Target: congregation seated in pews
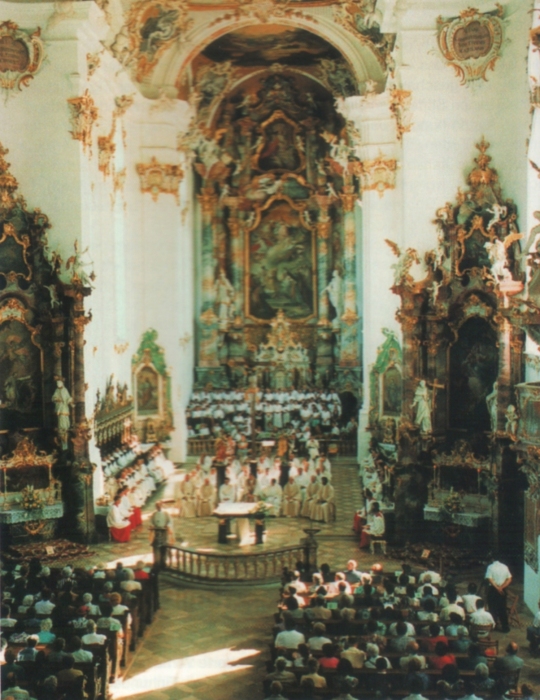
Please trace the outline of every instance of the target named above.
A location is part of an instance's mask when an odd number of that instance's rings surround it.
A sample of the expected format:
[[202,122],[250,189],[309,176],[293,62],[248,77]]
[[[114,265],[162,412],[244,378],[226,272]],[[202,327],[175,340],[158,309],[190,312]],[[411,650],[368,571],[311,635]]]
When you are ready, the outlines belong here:
[[160,445],[153,445],[146,451],[141,453],[138,443],[117,451],[104,463],[105,485],[105,496],[99,500],[103,503],[111,503],[107,515],[107,523],[111,539],[120,542],[126,542],[130,540],[132,530],[142,525],[142,508],[153,493],[174,471],[174,464],[166,458]]
[[[350,560],[343,571],[332,573],[325,564],[313,575],[311,581],[304,581],[300,572],[284,571],[281,600],[276,613],[268,672],[263,681],[264,697],[304,698],[405,697],[416,700],[426,697],[499,697],[518,688],[520,670],[523,665],[517,644],[511,641],[502,651],[491,635],[495,623],[472,582],[461,596],[452,583],[445,583],[439,573],[428,568],[418,576],[405,563],[400,572],[384,575],[379,564],[367,572],[358,572],[356,561]],[[527,686],[523,686],[524,696],[531,691]]]
[[177,482],[175,496],[179,515],[183,517],[210,516],[218,502],[251,502],[264,501],[272,506],[272,515],[287,517],[302,517],[317,521],[328,522],[335,519],[335,504],[331,462],[325,455],[320,454],[318,442],[313,439],[309,457],[300,458],[295,456],[288,463],[280,457],[273,458],[262,454],[256,462],[255,477],[248,461],[237,456],[234,444],[226,459],[225,482],[218,490],[216,468],[212,466],[214,459],[206,455],[201,456],[193,470],[187,473]]
[[2,598],[0,627],[2,639],[3,663],[0,669],[4,697],[9,697],[8,689],[17,698],[30,697],[39,700],[84,700],[106,700],[108,684],[117,678],[120,668],[126,666],[129,653],[133,651],[146,626],[152,621],[157,605],[157,582],[155,572],[140,561],[133,570],[118,564],[114,570],[101,565],[78,570],[68,566],[58,569],[42,566],[37,558],[27,563],[11,568],[3,566],[1,574]]

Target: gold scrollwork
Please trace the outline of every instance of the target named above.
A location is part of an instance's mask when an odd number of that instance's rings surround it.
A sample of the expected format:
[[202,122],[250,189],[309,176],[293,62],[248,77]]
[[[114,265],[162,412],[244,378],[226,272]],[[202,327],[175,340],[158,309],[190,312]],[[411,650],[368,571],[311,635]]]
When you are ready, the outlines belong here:
[[168,164],[160,164],[154,156],[151,160],[149,164],[140,163],[135,166],[140,179],[140,188],[142,193],[149,193],[154,201],[157,201],[159,194],[172,194],[179,205],[179,186],[184,174],[180,165]]
[[386,158],[381,152],[376,158],[364,161],[358,162],[354,164],[354,171],[361,181],[362,190],[375,190],[381,198],[385,191],[391,189],[395,189],[396,183],[396,173],[398,164],[396,159]]
[[20,90],[28,85],[41,66],[44,56],[44,46],[40,37],[41,31],[39,27],[32,35],[20,29],[16,23],[8,20],[0,23],[0,39],[3,48],[2,59],[2,67],[0,71],[0,87],[9,97],[16,89]]
[[91,156],[92,152],[92,132],[93,126],[97,119],[99,112],[87,88],[82,96],[73,98],[67,100],[70,111],[70,119],[72,127],[71,133],[73,139],[81,141],[84,151],[88,151]]
[[486,74],[489,69],[493,70],[498,59],[504,40],[503,7],[497,3],[497,11],[483,14],[474,8],[469,8],[461,13],[459,17],[451,19],[438,18],[438,42],[440,50],[448,65],[452,65],[457,75],[461,80],[462,86],[480,79],[487,80]]

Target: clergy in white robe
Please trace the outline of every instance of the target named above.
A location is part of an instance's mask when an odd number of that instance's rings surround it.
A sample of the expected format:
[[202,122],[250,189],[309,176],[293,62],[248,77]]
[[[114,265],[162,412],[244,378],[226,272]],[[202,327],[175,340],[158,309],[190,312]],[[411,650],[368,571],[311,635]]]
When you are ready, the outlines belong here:
[[177,502],[178,512],[180,516],[188,518],[195,517],[196,513],[196,489],[195,485],[191,480],[189,473],[183,481],[179,482],[178,487],[178,497]]
[[318,498],[318,493],[322,485],[317,480],[316,476],[312,474],[311,480],[306,489],[306,494],[301,513],[302,517],[313,518],[313,511]]
[[277,483],[276,479],[272,479],[270,485],[265,488],[263,492],[263,497],[267,503],[271,504],[273,508],[272,514],[276,516],[280,516],[283,492],[282,487]]
[[317,496],[317,500],[313,509],[312,519],[319,521],[329,522],[335,518],[334,489],[326,477],[322,477],[322,484]]
[[291,476],[283,489],[283,515],[287,517],[297,517],[299,514],[302,498],[300,488],[293,478]]
[[113,505],[109,509],[107,516],[107,523],[112,539],[119,542],[126,542],[130,541],[131,527],[130,521],[124,517],[120,504],[120,497],[116,497]]
[[234,486],[230,483],[230,479],[226,477],[223,484],[219,487],[219,502],[235,502],[235,490]]
[[215,497],[215,490],[207,477],[199,490],[197,502],[197,514],[199,517],[203,517],[212,515],[214,509]]

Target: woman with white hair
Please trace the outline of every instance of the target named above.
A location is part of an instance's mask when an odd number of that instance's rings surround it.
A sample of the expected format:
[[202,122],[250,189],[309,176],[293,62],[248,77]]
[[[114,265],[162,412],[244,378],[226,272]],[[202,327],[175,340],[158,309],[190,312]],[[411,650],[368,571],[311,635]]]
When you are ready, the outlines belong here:
[[99,606],[92,603],[93,597],[91,593],[84,593],[82,597],[83,604],[88,610],[88,615],[92,616],[99,615],[100,611]]
[[26,614],[28,610],[32,607],[34,603],[34,599],[33,595],[28,594],[30,595],[25,595],[23,599],[22,604],[18,606],[18,610],[17,608],[19,614]]
[[53,624],[50,618],[45,619],[41,620],[40,627],[40,631],[37,636],[38,636],[39,644],[50,644],[56,639],[56,635],[53,633],[51,631]]
[[121,589],[129,592],[142,589],[142,584],[135,580],[134,573],[132,569],[125,569],[124,575],[124,579],[120,584]]

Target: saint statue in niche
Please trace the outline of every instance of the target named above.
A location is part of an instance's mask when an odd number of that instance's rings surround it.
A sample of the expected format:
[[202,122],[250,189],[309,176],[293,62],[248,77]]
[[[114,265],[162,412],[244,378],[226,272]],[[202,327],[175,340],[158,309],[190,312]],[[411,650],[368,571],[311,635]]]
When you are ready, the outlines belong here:
[[334,269],[332,279],[325,289],[328,295],[331,304],[335,310],[336,316],[332,324],[339,327],[339,321],[343,313],[343,281],[337,269]]
[[431,408],[431,404],[429,396],[429,390],[424,380],[421,379],[415,392],[414,399],[412,406],[416,411],[414,422],[420,429],[421,433],[427,434],[432,432]]
[[491,393],[486,396],[486,402],[488,409],[490,417],[491,430],[494,434],[497,430],[498,424],[498,405],[497,401],[498,397],[498,382],[496,381],[493,385],[493,389]]
[[215,301],[217,308],[218,321],[220,328],[227,328],[230,319],[234,316],[235,306],[235,291],[233,286],[227,278],[224,270],[222,268],[214,285],[215,297]]
[[73,402],[72,398],[61,379],[58,379],[56,383],[57,387],[52,397],[55,411],[57,417],[58,433],[60,440],[62,450],[67,450],[68,446],[68,432],[71,424],[70,415],[70,407]]
[[154,414],[158,412],[159,408],[159,397],[158,393],[159,383],[157,372],[152,367],[144,367],[137,373],[137,412],[140,414]]

